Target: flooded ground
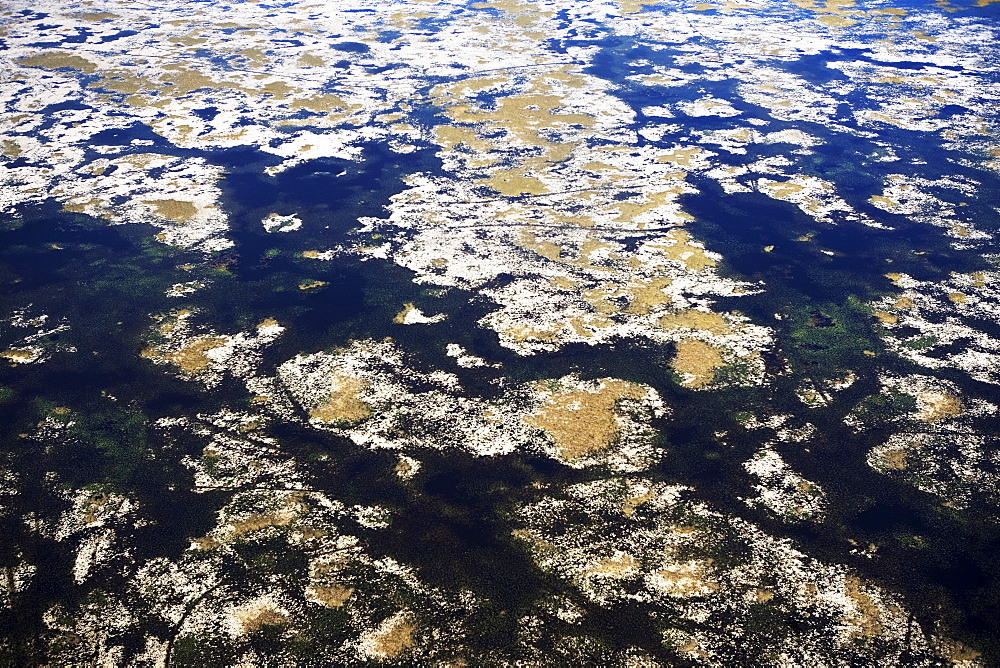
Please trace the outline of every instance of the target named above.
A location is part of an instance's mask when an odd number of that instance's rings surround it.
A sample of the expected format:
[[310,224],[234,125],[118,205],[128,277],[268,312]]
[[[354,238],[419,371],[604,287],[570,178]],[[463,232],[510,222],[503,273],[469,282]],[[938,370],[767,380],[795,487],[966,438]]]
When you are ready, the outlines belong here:
[[195,2],[171,6],[99,0],[6,5],[0,23],[0,527],[2,661],[14,665],[994,665],[1000,662],[1000,452],[1000,154],[997,5],[989,3],[779,2],[354,1],[346,3]]

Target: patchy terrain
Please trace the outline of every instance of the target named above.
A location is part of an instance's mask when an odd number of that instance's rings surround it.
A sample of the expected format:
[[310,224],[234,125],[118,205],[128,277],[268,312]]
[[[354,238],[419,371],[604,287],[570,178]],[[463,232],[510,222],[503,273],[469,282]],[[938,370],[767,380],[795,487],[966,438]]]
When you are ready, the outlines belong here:
[[422,1],[140,3],[96,0],[7,4],[0,15],[0,438],[0,518],[7,540],[0,553],[0,658],[13,665],[742,665],[993,665],[1000,662],[1000,567],[994,553],[1000,508],[1000,292],[997,4],[885,2]]

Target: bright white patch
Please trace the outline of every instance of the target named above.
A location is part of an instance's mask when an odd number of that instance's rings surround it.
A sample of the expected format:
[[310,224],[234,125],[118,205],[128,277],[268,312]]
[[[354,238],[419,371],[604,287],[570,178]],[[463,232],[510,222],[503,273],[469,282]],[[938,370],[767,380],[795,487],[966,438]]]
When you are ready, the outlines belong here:
[[275,213],[271,213],[261,221],[265,229],[268,233],[283,232],[288,232],[300,229],[302,225],[302,221],[294,214],[283,216]]

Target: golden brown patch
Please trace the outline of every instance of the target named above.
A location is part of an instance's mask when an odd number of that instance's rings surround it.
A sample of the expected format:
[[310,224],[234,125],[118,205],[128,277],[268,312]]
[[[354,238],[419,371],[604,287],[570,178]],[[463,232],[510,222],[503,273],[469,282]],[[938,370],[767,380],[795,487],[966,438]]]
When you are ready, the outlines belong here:
[[804,189],[803,185],[792,182],[765,181],[763,184],[770,192],[772,196],[778,199],[786,199],[791,195],[801,192]]
[[661,243],[651,244],[651,247],[659,251],[669,259],[681,262],[691,271],[696,271],[715,266],[716,261],[706,255],[704,248],[690,244],[691,237],[684,229],[673,229],[665,235],[664,241],[673,243]]
[[615,295],[616,290],[612,287],[599,287],[581,291],[579,294],[587,303],[591,305],[596,312],[609,314],[618,311],[618,306],[613,302],[609,298]]
[[237,521],[231,523],[232,533],[236,536],[240,536],[263,529],[274,526],[287,526],[291,521],[293,517],[289,514],[268,513],[250,515],[245,519]]
[[[600,267],[591,261],[591,257],[596,251],[611,248],[611,245],[603,242],[588,235],[578,250],[578,257],[573,263],[589,269],[599,269]],[[615,257],[613,253],[609,257]]]
[[897,202],[889,197],[878,195],[874,195],[869,198],[869,202],[879,205],[883,208],[892,208],[897,206]]
[[101,80],[90,85],[91,88],[99,88],[116,92],[128,95],[133,95],[140,92],[146,92],[156,87],[152,83],[127,71],[119,70],[116,70],[103,73]]
[[160,89],[164,92],[173,95],[185,95],[196,90],[203,89],[234,88],[235,86],[227,82],[218,82],[196,70],[192,70],[180,65],[164,65],[164,73],[159,76],[160,80],[169,85]]
[[912,298],[905,296],[900,296],[893,305],[892,309],[903,310],[911,308],[914,304]]
[[206,537],[197,538],[191,539],[192,549],[196,549],[202,551],[216,549],[222,545],[220,542],[212,538]]
[[[86,505],[87,511],[84,516],[84,521],[89,524],[93,524],[99,521],[97,513],[102,507],[106,505],[109,499],[108,495],[102,492],[97,492],[87,500]],[[58,407],[52,411],[57,414],[67,414],[70,409],[63,407]],[[58,412],[61,408],[64,412],[62,413]]]
[[699,340],[691,339],[684,339],[676,344],[676,352],[671,364],[673,370],[684,377],[682,384],[688,387],[697,389],[710,384],[715,378],[715,369],[723,366],[724,362],[721,352],[716,348]]
[[[442,125],[434,128],[433,132],[437,143],[447,148],[454,148],[459,145],[463,145],[474,152],[481,153],[487,153],[493,149],[493,145],[489,142],[478,138],[474,128],[464,126]],[[491,164],[494,160],[487,158],[484,163],[482,156],[476,156],[475,166]]]
[[626,288],[626,292],[630,299],[626,312],[634,314],[646,314],[655,308],[672,302],[672,297],[663,291],[672,284],[672,279],[665,277],[654,277],[649,279],[639,280],[636,285]]
[[304,291],[309,290],[317,289],[326,286],[327,282],[319,280],[314,280],[305,282],[299,284],[299,289]]
[[300,67],[323,67],[326,63],[325,59],[315,54],[307,53],[300,56],[296,63]]
[[373,632],[367,635],[365,639],[366,648],[371,656],[381,659],[387,659],[394,658],[414,645],[414,636],[417,626],[411,615],[407,613],[401,613],[387,619]]
[[917,401],[917,410],[915,418],[923,422],[936,422],[960,414],[964,409],[964,405],[960,398],[948,392],[919,392],[916,397]]
[[350,597],[355,592],[353,588],[336,584],[330,584],[328,585],[312,585],[307,588],[307,596],[310,600],[314,600],[327,607],[333,608],[342,606]]
[[[283,81],[276,81],[260,86],[258,89],[259,92],[268,94],[279,100],[284,99],[290,94],[295,93],[297,89],[293,88]],[[307,146],[302,148],[307,151]]]
[[645,201],[640,202],[628,200],[617,202],[614,206],[619,211],[619,215],[615,220],[619,222],[632,222],[636,217],[672,203],[676,200],[676,196],[684,191],[684,178],[688,175],[684,172],[677,172],[666,175],[675,184],[659,192],[643,192],[642,197]]
[[872,81],[879,83],[887,83],[900,84],[905,83],[907,79],[901,76],[897,75],[891,76],[881,76],[873,78]]
[[897,316],[896,316],[885,311],[877,310],[873,314],[881,323],[889,325],[896,324],[898,320]]
[[62,52],[56,52],[55,51],[21,58],[17,61],[23,65],[31,67],[38,67],[48,69],[69,68],[78,70],[88,74],[93,73],[97,68],[96,64],[78,55]]
[[84,20],[95,22],[99,22],[110,19],[118,18],[118,15],[110,12],[91,12],[89,13],[86,12],[75,15]]
[[416,473],[417,467],[407,458],[400,458],[394,468],[394,472],[399,476],[404,479],[412,477]]
[[522,230],[517,244],[521,247],[533,251],[550,260],[559,261],[561,250],[559,246],[549,241],[539,240],[534,233],[529,230]]
[[632,517],[639,506],[656,497],[656,493],[651,490],[647,492],[627,498],[623,503],[622,508],[623,513],[628,517]]
[[164,360],[177,366],[186,373],[196,374],[206,369],[214,361],[205,353],[226,345],[229,341],[227,337],[204,336],[197,338],[178,350],[166,352],[156,348],[147,348],[141,352],[141,356],[145,358]]
[[893,470],[904,470],[907,466],[908,453],[904,447],[894,447],[885,450],[880,453],[880,462],[885,468]]
[[660,0],[619,0],[622,14],[631,14],[640,12],[643,6],[651,6],[659,4]]
[[350,424],[359,422],[369,417],[372,413],[370,406],[359,397],[359,393],[365,389],[366,386],[361,379],[339,375],[334,378],[335,388],[325,402],[313,408],[308,412],[311,417],[327,423],[345,423]]
[[855,603],[856,611],[851,617],[849,621],[857,625],[858,629],[854,634],[864,637],[877,637],[884,631],[881,612],[869,595],[861,589],[861,582],[859,578],[851,576],[846,578],[845,587],[845,593]]
[[0,144],[2,147],[2,154],[7,157],[16,158],[22,154],[21,146],[13,140],[5,139]]
[[412,311],[417,310],[413,303],[405,303],[403,309],[393,317],[393,322],[397,324],[406,324],[406,318]]
[[817,19],[820,23],[828,27],[838,27],[838,28],[854,26],[859,22],[855,20],[841,16],[825,15]]
[[755,598],[756,602],[761,603],[765,603],[773,599],[774,595],[773,593],[767,590],[763,589],[757,589],[755,593]]
[[289,105],[292,110],[301,109],[317,112],[326,112],[350,110],[356,107],[351,105],[338,96],[330,94],[322,94],[309,98],[304,98],[295,100]]
[[272,318],[267,318],[257,325],[258,329],[280,325],[278,321]]
[[708,568],[712,564],[711,560],[695,560],[686,562],[672,562],[652,574],[652,584],[669,595],[683,598],[706,595],[717,590],[720,586],[709,578]]
[[75,213],[87,213],[87,211],[93,207],[99,206],[102,202],[97,198],[94,198],[86,200],[68,201],[63,203],[62,207],[64,211]]
[[562,329],[555,325],[551,325],[547,327],[517,327],[504,332],[508,336],[513,340],[520,343],[528,340],[547,341],[553,341],[557,340]]
[[946,645],[946,657],[954,665],[972,664],[977,666],[978,660],[983,653],[957,640],[952,640],[945,643],[941,643]]
[[948,298],[951,302],[955,303],[962,304],[966,303],[967,299],[966,294],[956,292],[948,293]]
[[546,193],[547,189],[544,183],[533,176],[527,175],[524,167],[496,171],[484,182],[503,196],[519,196],[525,194],[537,195]]
[[573,153],[574,143],[549,140],[546,130],[572,125],[591,126],[595,118],[583,114],[559,112],[564,100],[551,92],[555,81],[561,81],[571,86],[577,83],[577,77],[560,70],[553,72],[542,72],[532,77],[525,92],[498,98],[492,111],[464,102],[468,95],[479,89],[490,89],[503,82],[494,77],[477,78],[436,86],[431,93],[433,99],[446,108],[445,112],[457,125],[440,126],[433,131],[439,144],[449,149],[463,144],[467,150],[457,154],[464,158],[470,167],[482,167],[494,164],[497,158],[489,154],[496,148],[501,148],[494,139],[483,140],[472,126],[482,127],[488,137],[500,130],[505,136],[503,143],[541,148],[541,155],[523,160],[520,166],[499,170],[482,182],[505,196],[546,193],[545,185],[535,175],[552,164],[565,160]]
[[578,389],[558,391],[545,399],[543,405],[534,413],[523,418],[524,422],[545,432],[553,442],[561,459],[575,460],[608,448],[619,435],[620,429],[617,418],[621,415],[620,404],[622,400],[641,398],[645,393],[640,386],[617,379],[601,379],[597,389]]
[[34,354],[32,352],[13,349],[8,350],[0,353],[0,357],[7,359],[13,363],[25,363],[34,358]]
[[671,150],[657,157],[656,163],[669,163],[684,167],[691,166],[693,160],[704,151],[698,147],[690,147],[686,148],[680,147]]
[[195,216],[198,210],[194,203],[185,200],[167,199],[161,200],[147,200],[146,203],[153,207],[157,215],[170,221],[181,223],[188,221]]
[[239,610],[235,614],[239,630],[243,633],[253,632],[261,629],[266,626],[281,626],[287,623],[289,619],[287,613],[266,602],[261,603]]
[[622,553],[610,558],[601,559],[590,566],[583,572],[582,576],[598,575],[622,578],[623,577],[628,577],[636,573],[640,567],[639,561],[632,556],[626,553]]
[[[314,560],[310,563],[310,584],[306,590],[306,598],[330,608],[339,607],[345,604],[355,590],[340,581],[340,574],[342,570],[348,563],[347,556],[335,553],[326,555]],[[312,537],[319,538],[327,534],[314,529],[307,532]]]
[[659,323],[660,327],[666,330],[681,329],[691,329],[709,332],[720,335],[731,334],[732,330],[728,322],[719,313],[694,309],[683,309],[663,316]]

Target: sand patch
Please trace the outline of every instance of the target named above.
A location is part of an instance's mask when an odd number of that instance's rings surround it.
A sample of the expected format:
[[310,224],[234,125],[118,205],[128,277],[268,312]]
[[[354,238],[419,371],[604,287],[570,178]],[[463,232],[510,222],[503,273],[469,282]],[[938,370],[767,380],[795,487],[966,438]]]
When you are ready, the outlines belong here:
[[690,243],[690,236],[684,229],[674,229],[667,233],[664,238],[665,243],[649,244],[668,259],[683,263],[690,271],[697,271],[716,266],[716,261],[707,255],[704,248]]
[[196,374],[206,369],[214,360],[206,353],[226,345],[231,341],[227,337],[209,336],[202,336],[193,340],[186,345],[177,350],[168,352],[154,347],[144,349],[140,355],[145,358],[165,361],[177,366],[186,373]]
[[731,334],[732,330],[729,324],[721,314],[715,312],[692,309],[684,309],[663,316],[660,320],[660,327],[666,330],[683,329],[690,329],[709,332],[721,335]]
[[172,199],[164,199],[162,200],[148,200],[145,203],[151,206],[157,215],[171,221],[181,223],[188,221],[196,215],[198,210],[194,203],[189,201]]
[[718,590],[718,584],[711,580],[709,576],[709,569],[712,560],[693,560],[691,561],[670,563],[649,575],[647,579],[652,588],[672,597],[681,598],[687,598],[706,595]]
[[23,65],[31,67],[38,67],[48,69],[54,69],[67,68],[79,70],[87,74],[93,73],[97,68],[96,64],[81,56],[64,52],[49,52],[45,53],[21,58],[18,62]]
[[261,597],[232,610],[226,622],[230,635],[235,636],[240,636],[260,630],[267,626],[283,626],[289,621],[290,615],[280,604],[268,597]]
[[684,386],[697,389],[710,384],[714,379],[716,369],[725,365],[721,352],[716,348],[699,340],[691,339],[684,339],[676,344],[676,352],[671,364],[672,369],[683,377],[682,383]]
[[393,659],[414,645],[414,636],[417,626],[411,614],[406,611],[402,611],[384,620],[375,630],[362,635],[359,648],[363,656],[370,659]]
[[598,388],[590,389],[576,389],[559,391],[547,397],[539,411],[522,419],[525,423],[544,431],[554,443],[561,458],[575,460],[608,448],[620,435],[620,427],[617,419],[621,414],[620,401],[628,399],[641,399],[646,393],[640,386],[617,379],[600,379]]
[[359,422],[371,416],[372,412],[370,406],[358,396],[366,387],[365,383],[357,378],[337,374],[334,378],[334,388],[324,402],[313,408],[309,412],[310,417],[328,423],[342,423],[351,424]]
[[917,402],[917,411],[914,417],[920,421],[930,423],[939,421],[960,414],[965,408],[960,398],[951,393],[928,391],[926,392],[918,392],[915,397]]

